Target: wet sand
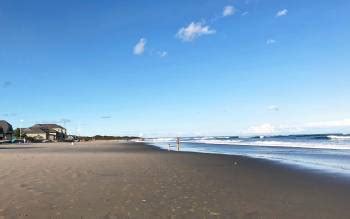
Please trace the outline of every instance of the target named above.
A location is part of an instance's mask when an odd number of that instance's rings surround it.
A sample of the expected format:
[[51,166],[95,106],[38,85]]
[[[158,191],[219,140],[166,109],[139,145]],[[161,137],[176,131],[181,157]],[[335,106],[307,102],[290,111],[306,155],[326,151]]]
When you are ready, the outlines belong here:
[[307,172],[276,164],[272,162],[235,156],[180,153],[163,151],[137,143],[96,142],[92,143],[80,143],[74,146],[66,144],[0,145],[0,218],[294,218],[350,218],[350,180],[334,176]]

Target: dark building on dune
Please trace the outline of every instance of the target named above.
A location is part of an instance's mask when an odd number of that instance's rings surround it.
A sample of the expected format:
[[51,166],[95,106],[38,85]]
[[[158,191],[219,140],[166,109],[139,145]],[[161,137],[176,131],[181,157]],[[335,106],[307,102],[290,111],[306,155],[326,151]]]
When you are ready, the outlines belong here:
[[11,124],[6,121],[2,120],[0,120],[0,141],[10,141],[12,140],[13,132],[13,128]]

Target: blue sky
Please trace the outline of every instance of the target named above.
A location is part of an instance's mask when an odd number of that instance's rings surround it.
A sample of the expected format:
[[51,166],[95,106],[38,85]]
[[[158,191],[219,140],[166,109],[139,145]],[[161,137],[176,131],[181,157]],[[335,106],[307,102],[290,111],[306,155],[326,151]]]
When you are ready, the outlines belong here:
[[71,133],[89,135],[97,134],[154,136],[197,135],[237,135],[330,132],[350,132],[350,42],[349,14],[350,2],[345,0],[325,1],[277,0],[158,1],[88,1],[0,0],[0,90],[2,94],[0,118],[10,121],[16,127],[25,127],[40,122],[58,122],[66,125]]

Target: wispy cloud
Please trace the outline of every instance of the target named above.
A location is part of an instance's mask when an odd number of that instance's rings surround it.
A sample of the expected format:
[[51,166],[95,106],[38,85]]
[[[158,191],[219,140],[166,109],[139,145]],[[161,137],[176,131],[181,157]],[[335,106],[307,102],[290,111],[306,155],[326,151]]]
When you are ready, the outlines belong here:
[[248,15],[248,12],[246,11],[244,12],[240,15],[244,16]]
[[146,39],[143,38],[142,37],[134,47],[133,51],[134,55],[142,55],[144,53],[146,44],[147,43]]
[[66,124],[67,123],[71,123],[71,120],[66,118],[64,118],[60,119],[57,123],[61,123]]
[[288,10],[286,9],[282,9],[284,10],[281,10],[276,13],[276,17],[286,16],[288,14]]
[[222,15],[224,17],[230,16],[235,14],[236,10],[234,6],[228,5],[229,6],[225,6],[223,10]]
[[71,123],[72,121],[72,120],[65,118],[61,118],[63,119],[55,120],[47,120],[35,121],[35,123],[40,124],[64,124]]
[[344,119],[342,120],[325,121],[315,122],[308,123],[304,126],[311,128],[341,128],[350,127],[350,119]]
[[251,134],[261,135],[262,134],[272,134],[276,133],[277,130],[276,129],[274,126],[268,123],[266,123],[264,124],[250,127],[246,132],[246,133]]
[[111,119],[113,117],[111,116],[102,116],[99,118],[104,119]]
[[17,116],[17,113],[6,113],[2,114],[4,117],[13,117]]
[[278,106],[274,105],[270,105],[268,108],[268,110],[273,111],[279,111],[280,109]]
[[293,134],[307,132],[311,133],[316,131],[316,132],[321,130],[326,131],[338,129],[350,128],[350,119],[343,119],[341,120],[340,120],[312,122],[296,125],[274,125],[269,123],[265,123],[260,125],[253,126],[249,128],[245,131],[243,132],[244,134],[255,135],[265,135],[288,134]]
[[202,36],[207,35],[215,34],[216,32],[215,30],[210,28],[210,27],[211,26],[205,25],[201,22],[192,22],[186,27],[184,27],[180,28],[176,35],[176,37],[185,42],[190,42]]
[[276,42],[276,40],[272,39],[268,39],[266,42],[267,45],[275,44]]
[[162,58],[166,57],[168,54],[168,52],[164,51],[158,51],[157,54]]
[[244,134],[255,135],[267,135],[286,134],[290,133],[292,134],[304,132],[306,130],[304,127],[300,126],[294,126],[276,125],[278,126],[268,123],[263,123],[265,124],[249,127],[244,133],[243,131]]
[[12,82],[10,81],[7,81],[3,82],[1,86],[4,88],[10,87],[12,84]]

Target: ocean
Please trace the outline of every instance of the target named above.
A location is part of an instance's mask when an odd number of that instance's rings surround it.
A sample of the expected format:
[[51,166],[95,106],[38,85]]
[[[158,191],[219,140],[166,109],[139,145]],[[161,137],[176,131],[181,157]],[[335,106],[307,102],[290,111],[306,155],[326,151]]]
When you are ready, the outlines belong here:
[[[240,137],[238,136],[220,136],[198,137],[187,137],[181,138],[181,151],[233,155],[238,155],[269,160],[301,168],[311,169],[310,170],[343,175],[350,177],[350,135],[336,134],[318,134],[314,135],[291,135],[269,136]],[[143,141],[149,144],[156,146],[162,149],[168,150],[170,144],[170,150],[176,150],[176,138],[148,138]]]

